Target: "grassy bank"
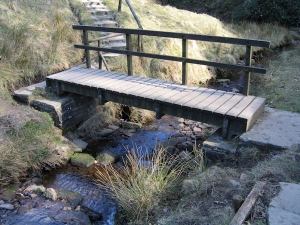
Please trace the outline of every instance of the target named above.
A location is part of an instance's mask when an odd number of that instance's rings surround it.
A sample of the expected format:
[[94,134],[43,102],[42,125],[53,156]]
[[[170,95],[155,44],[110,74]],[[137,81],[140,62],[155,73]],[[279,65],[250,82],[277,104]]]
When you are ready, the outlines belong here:
[[[144,29],[151,30],[173,31],[178,32],[191,33],[220,36],[244,38],[268,40],[271,41],[271,47],[275,48],[284,44],[290,41],[291,37],[288,30],[283,27],[267,24],[246,23],[234,24],[224,23],[216,18],[205,14],[198,14],[183,10],[180,10],[170,6],[162,6],[153,0],[145,1],[132,0],[131,3],[142,24]],[[237,45],[222,44],[196,41],[189,41],[189,57],[204,60],[208,60],[235,64],[244,57],[245,52],[245,48]],[[181,63],[153,59],[141,59],[134,56],[134,74],[180,82],[181,80]],[[144,50],[147,52],[172,55],[177,56],[181,56],[181,41],[176,39],[144,37]],[[195,85],[206,84],[208,80],[216,76],[215,68],[199,65],[189,65],[188,69],[189,77],[188,83]],[[124,2],[121,13],[117,15],[120,27],[133,28],[137,28],[137,24],[127,6]],[[126,72],[126,67],[125,60],[110,61],[112,69],[117,71]],[[116,12],[118,6],[117,2],[108,1],[104,1],[108,7]],[[256,47],[254,51],[260,50]],[[133,47],[137,48],[137,44]]]
[[[35,81],[43,80],[46,75],[58,71],[69,68],[71,65],[81,61],[82,53],[74,48],[73,44],[81,41],[80,34],[72,30],[72,24],[77,23],[80,17],[81,21],[86,19],[82,10],[84,9],[79,0],[63,1],[65,0],[51,1],[23,0],[2,0],[0,3],[0,141],[0,189],[8,183],[16,180],[21,176],[26,175],[27,169],[39,170],[44,167],[52,167],[60,163],[58,156],[53,153],[56,144],[60,141],[59,134],[56,134],[52,121],[48,115],[42,114],[26,107],[20,106],[14,103],[10,96],[10,92],[16,88],[22,85],[30,84]],[[74,17],[72,5],[77,5]]]

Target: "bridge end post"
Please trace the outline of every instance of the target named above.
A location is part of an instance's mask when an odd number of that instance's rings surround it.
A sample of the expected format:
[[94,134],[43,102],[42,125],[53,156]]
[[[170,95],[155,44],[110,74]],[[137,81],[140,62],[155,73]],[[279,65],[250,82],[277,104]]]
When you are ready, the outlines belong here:
[[[87,68],[91,68],[90,52],[88,49],[85,49],[86,65]],[[85,46],[88,46],[89,45],[88,36],[88,32],[87,30],[83,30],[83,41]]]
[[[246,71],[244,79],[244,84],[243,93],[246,97],[247,96],[249,95],[250,85],[250,81],[251,73],[248,71]],[[252,50],[252,46],[246,46],[246,61],[245,65],[250,67],[251,66]]]

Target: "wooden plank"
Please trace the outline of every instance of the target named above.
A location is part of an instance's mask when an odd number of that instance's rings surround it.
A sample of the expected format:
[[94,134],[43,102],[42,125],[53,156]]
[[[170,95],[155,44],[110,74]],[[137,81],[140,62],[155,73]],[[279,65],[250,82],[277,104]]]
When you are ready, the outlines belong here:
[[79,76],[72,76],[65,78],[63,78],[63,82],[64,81],[71,83],[80,84],[85,81],[90,79],[94,79],[94,78],[98,77],[97,72],[98,71],[94,71],[90,73],[86,73],[85,71]]
[[87,75],[96,73],[96,70],[88,70],[84,68],[81,69],[73,72],[70,72],[68,75],[64,76],[60,76],[55,78],[56,80],[65,81],[71,81],[79,77],[84,76],[89,76]]
[[214,111],[219,108],[224,104],[226,104],[227,101],[234,96],[234,93],[229,93],[227,92],[218,99],[211,104],[204,108],[205,111],[215,112]]
[[166,87],[163,88],[159,86],[160,88],[160,90],[158,90],[155,92],[151,94],[152,95],[147,97],[154,100],[157,98],[163,95],[165,95],[169,93],[169,92],[173,92],[174,88],[175,89],[177,88],[174,86],[168,85],[170,86]]
[[[156,95],[154,94],[160,91],[169,86],[171,85],[164,85],[164,83],[160,83],[160,84],[146,91],[141,94],[142,96],[142,97],[150,99],[155,99],[155,97]],[[171,90],[170,88],[169,90]]]
[[122,91],[122,93],[128,95],[133,93],[145,87],[145,85],[141,83],[138,80],[135,85],[129,86],[131,84],[126,85]]
[[181,92],[175,94],[169,98],[165,100],[167,102],[173,104],[177,104],[174,102],[178,101],[188,95],[193,92],[193,90],[185,89],[186,90],[182,90]]
[[238,115],[238,118],[246,119],[247,121],[247,126],[246,130],[249,130],[251,127],[262,113],[264,112],[265,108],[265,102],[266,100],[264,98],[256,97],[252,103],[245,109],[244,108],[243,112]]
[[229,111],[243,99],[245,97],[242,95],[237,94],[239,95],[235,95],[228,101],[220,107],[215,110],[214,113],[221,115],[224,115]]
[[201,94],[205,91],[209,89],[205,88],[197,88],[196,90],[192,90],[194,91],[192,92],[188,95],[180,99],[173,103],[175,103],[179,105],[186,105],[184,104],[192,100]]
[[231,117],[237,117],[247,106],[248,108],[248,105],[256,98],[253,96],[249,96],[245,97],[228,112],[225,114]]
[[48,79],[58,80],[62,80],[60,79],[65,78],[72,77],[73,74],[73,76],[77,76],[82,73],[83,73],[84,69],[85,68],[79,68],[78,70],[72,71],[65,71],[65,73],[61,73],[56,75],[55,77],[53,76],[49,76]]
[[230,223],[230,225],[242,225],[249,215],[257,199],[263,190],[264,186],[265,186],[265,182],[257,181],[251,191],[242,205]]
[[205,108],[209,105],[211,104],[218,99],[223,95],[226,93],[223,91],[217,91],[211,95],[207,98],[196,105],[195,104],[194,108],[201,109],[203,110]]
[[141,86],[141,88],[137,90],[131,91],[130,94],[136,96],[142,96],[143,93],[157,86],[158,85],[160,85],[160,82],[156,83],[158,84],[156,86],[154,81],[153,83],[147,84],[149,85],[144,84],[140,84]]
[[185,106],[189,107],[194,108],[195,105],[199,104],[199,103],[207,98],[216,92],[218,90],[212,89],[207,89],[207,90],[203,92],[195,98],[190,101],[186,103],[185,102]]
[[65,73],[67,73],[71,71],[75,71],[84,68],[81,66],[76,66],[78,67],[73,67],[69,69],[63,71],[53,74],[47,76],[46,78],[51,78],[52,79]]
[[87,80],[82,82],[82,85],[86,85],[91,87],[95,87],[99,88],[99,86],[103,86],[109,82],[113,82],[114,81],[128,76],[128,75],[116,73],[109,73],[109,74],[101,76],[98,76],[93,79]]

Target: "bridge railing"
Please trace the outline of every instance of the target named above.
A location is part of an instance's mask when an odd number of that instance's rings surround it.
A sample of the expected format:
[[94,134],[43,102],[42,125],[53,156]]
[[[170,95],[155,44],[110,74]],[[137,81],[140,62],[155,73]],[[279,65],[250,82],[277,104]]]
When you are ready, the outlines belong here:
[[[251,66],[252,50],[253,47],[259,47],[270,48],[270,41],[247,39],[215,36],[181,33],[134,29],[101,27],[97,26],[77,25],[73,25],[73,29],[83,31],[83,45],[75,44],[74,47],[77,48],[84,49],[86,56],[86,65],[89,69],[91,67],[90,50],[115,53],[127,55],[127,65],[128,75],[132,75],[132,56],[146,57],[151,58],[174,61],[181,62],[182,64],[182,84],[187,85],[187,64],[197,64],[220,68],[244,71],[245,75],[243,93],[245,95],[249,95],[250,79],[250,73],[255,73],[266,74],[266,69]],[[188,58],[188,41],[191,40],[211,42],[244,45],[246,49],[246,56],[245,65],[239,65],[208,61]],[[182,39],[182,56],[180,57],[142,52],[132,50],[132,35],[139,35]],[[124,33],[126,36],[126,50],[91,46],[89,45],[88,32],[91,31],[98,31],[116,33]]]

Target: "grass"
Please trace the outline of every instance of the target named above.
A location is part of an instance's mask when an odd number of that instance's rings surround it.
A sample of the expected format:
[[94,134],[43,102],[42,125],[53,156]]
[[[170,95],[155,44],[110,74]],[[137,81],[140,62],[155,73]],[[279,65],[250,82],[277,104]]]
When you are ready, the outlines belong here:
[[266,98],[269,106],[279,109],[295,112],[300,112],[300,96],[299,79],[300,66],[299,62],[300,58],[300,47],[298,44],[295,48],[281,52],[274,59],[269,61],[267,68],[268,74],[262,78],[256,80],[258,81],[254,83],[252,88],[253,92],[252,93]]
[[[0,177],[1,183],[0,188],[6,185],[10,182],[18,180],[19,176],[26,175],[26,172],[29,168],[33,170],[39,170],[42,168],[52,168],[61,163],[59,156],[52,153],[54,149],[53,143],[57,142],[57,136],[54,131],[53,123],[50,117],[46,114],[40,114],[34,113],[29,110],[24,110],[22,116],[28,118],[22,123],[22,119],[15,121],[16,118],[13,119],[14,121],[5,120],[6,115],[0,117],[0,125],[1,133],[5,131],[5,138],[0,146]],[[13,112],[17,113],[17,109]]]
[[[170,6],[162,6],[153,0],[145,1],[132,0],[131,3],[142,24],[144,29],[191,33],[210,35],[244,38],[270,40],[272,48],[278,47],[289,41],[291,36],[286,28],[270,24],[260,24],[243,22],[235,25],[221,22],[220,20],[206,14],[198,14],[184,10],[180,10]],[[245,51],[245,47],[235,45],[190,41],[189,44],[189,57],[204,60],[231,63],[235,64],[239,60],[244,57]],[[153,59],[141,59],[134,56],[134,74],[156,78],[181,82],[181,63]],[[144,37],[144,48],[145,52],[181,56],[181,41],[176,39]],[[200,65],[189,65],[188,70],[189,77],[188,82],[194,85],[203,85],[216,76],[216,69]],[[137,25],[126,4],[123,4],[122,13],[117,15],[120,27],[133,28],[137,28]],[[113,69],[122,72],[126,72],[126,65],[122,57],[116,60],[110,61]],[[104,1],[106,5],[116,13],[118,5],[116,2],[108,1]],[[135,43],[134,48],[138,48]],[[255,48],[256,51],[261,49]]]
[[99,186],[107,191],[117,200],[124,214],[133,224],[144,224],[151,221],[151,216],[157,206],[159,205],[166,193],[172,190],[189,164],[188,162],[169,156],[166,149],[155,149],[153,155],[149,155],[141,161],[142,153],[137,150],[132,149],[126,156],[125,165],[121,170],[109,165],[98,171],[97,175]]

